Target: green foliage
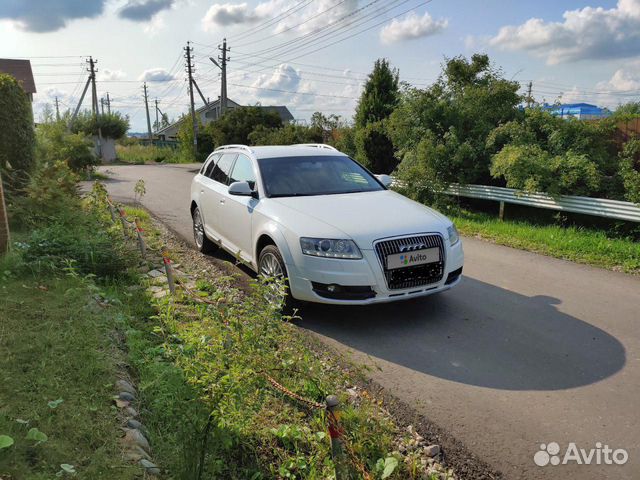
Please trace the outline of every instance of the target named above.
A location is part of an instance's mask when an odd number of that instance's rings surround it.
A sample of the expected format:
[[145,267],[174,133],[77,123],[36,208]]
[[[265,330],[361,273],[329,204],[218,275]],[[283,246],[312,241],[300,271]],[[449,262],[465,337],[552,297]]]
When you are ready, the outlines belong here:
[[72,132],[87,135],[97,136],[100,132],[104,138],[120,139],[125,135],[130,125],[128,117],[116,112],[95,115],[89,111],[84,111],[79,114],[71,124],[71,128]]
[[493,156],[490,172],[494,178],[504,178],[508,187],[532,191],[540,191],[554,194],[606,196],[614,197],[621,187],[612,182],[602,187],[602,178],[616,174],[616,163],[610,160],[615,157],[613,142],[613,124],[609,122],[586,122],[573,119],[566,120],[555,117],[549,113],[538,109],[529,109],[521,121],[512,121],[498,127],[490,133],[487,139],[487,148],[498,152]]
[[619,105],[615,110],[613,116],[615,119],[624,118],[635,117],[640,116],[640,101],[633,101],[623,104]]
[[379,121],[374,123],[370,123],[356,130],[355,137],[356,159],[373,172],[379,174],[389,174],[396,168],[397,161],[394,155],[393,145],[387,134],[383,121]]
[[211,136],[214,146],[218,146],[228,144],[249,144],[249,135],[259,126],[269,129],[277,129],[283,126],[281,118],[277,113],[256,107],[248,106],[250,107],[242,107],[229,110],[218,120],[207,125],[206,130]]
[[146,188],[145,183],[143,179],[139,179],[136,183],[134,187],[134,200],[137,204],[138,203],[146,193]]
[[371,123],[379,122],[387,118],[397,106],[399,99],[399,74],[397,70],[390,68],[389,63],[386,59],[377,59],[372,72],[369,76],[356,108],[355,123],[357,128],[362,128]]
[[61,162],[65,162],[73,171],[78,172],[85,170],[99,164],[99,158],[93,154],[93,144],[83,133],[70,133],[63,122],[53,122],[40,124],[37,129],[37,155],[39,163],[47,163],[51,164]]
[[193,126],[190,117],[185,115],[181,119],[177,136],[179,144],[178,153],[179,162],[174,163],[188,163],[203,162],[214,149],[214,140],[210,131],[206,128],[198,120],[197,153],[194,149],[194,145]]
[[640,204],[640,139],[634,138],[626,143],[621,153],[620,170],[620,174],[623,180],[625,191],[625,196],[627,200],[635,203]]
[[275,129],[263,125],[259,125],[249,134],[248,139],[251,145],[289,145],[303,143],[322,143],[323,139],[322,130],[317,128],[291,124],[288,124],[283,127]]
[[27,95],[14,77],[0,73],[0,174],[9,190],[16,190],[24,185],[35,163],[34,149],[35,145],[33,119],[30,101]]
[[[402,161],[399,168],[403,180],[415,184],[410,190],[427,189],[453,182],[466,183],[490,183],[489,167],[492,151],[486,145],[487,138],[491,131],[502,124],[519,118],[521,114],[517,108],[520,98],[518,94],[519,84],[502,78],[502,72],[491,65],[487,56],[476,54],[470,60],[460,57],[449,59],[444,66],[443,72],[435,84],[423,90],[408,87],[403,90],[399,106],[391,115],[387,123],[387,130]],[[421,194],[431,198],[437,193]],[[415,174],[426,175],[419,178]]]
[[11,437],[7,435],[0,435],[0,450],[5,449],[11,447],[14,443],[14,439]]
[[158,163],[180,163],[183,159],[179,150],[168,147],[160,147],[153,145],[143,145],[139,143],[135,143],[127,142],[127,145],[117,144],[116,149],[117,157],[120,161],[133,164]]
[[348,126],[340,126],[332,132],[332,145],[340,151],[355,159],[356,156],[356,151],[355,128]]

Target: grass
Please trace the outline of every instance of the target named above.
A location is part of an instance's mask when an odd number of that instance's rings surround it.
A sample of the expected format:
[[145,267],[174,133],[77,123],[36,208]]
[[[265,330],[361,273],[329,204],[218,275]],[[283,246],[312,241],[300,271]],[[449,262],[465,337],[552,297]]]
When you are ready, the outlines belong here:
[[180,154],[179,150],[168,147],[160,147],[148,145],[116,145],[117,158],[124,163],[137,164],[170,163],[185,163]]
[[499,244],[576,262],[634,274],[640,274],[640,244],[629,238],[612,238],[604,231],[584,228],[534,224],[523,221],[500,220],[494,215],[463,210],[459,213],[449,215],[462,235],[479,237]]
[[[113,383],[117,375],[111,335],[115,325],[112,311],[101,308],[93,297],[95,293],[91,283],[80,277],[30,273],[19,267],[19,261],[14,257],[0,264],[0,354],[2,361],[0,372],[0,435],[7,435],[14,439],[14,446],[0,451],[0,477],[38,480],[55,478],[62,464],[72,465],[79,479],[139,479],[140,468],[123,462],[117,440],[120,434],[112,405]],[[29,431],[35,427],[48,438],[40,443],[26,438]]]

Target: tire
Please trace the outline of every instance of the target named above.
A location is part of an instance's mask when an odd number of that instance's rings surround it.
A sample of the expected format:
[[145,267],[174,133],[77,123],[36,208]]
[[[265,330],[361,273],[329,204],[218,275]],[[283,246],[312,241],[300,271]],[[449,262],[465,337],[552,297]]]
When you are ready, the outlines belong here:
[[[275,245],[267,245],[261,250],[258,261],[258,274],[266,279],[273,278],[284,278],[285,282],[286,292],[283,298],[278,299],[281,303],[281,312],[285,315],[290,315],[295,311],[296,303],[290,292],[289,282],[287,278],[287,273],[285,264],[281,254]],[[276,301],[270,298],[269,301]]]
[[204,223],[199,209],[197,206],[192,213],[193,224],[194,242],[198,251],[204,254],[212,253],[219,247],[207,237],[204,228]]

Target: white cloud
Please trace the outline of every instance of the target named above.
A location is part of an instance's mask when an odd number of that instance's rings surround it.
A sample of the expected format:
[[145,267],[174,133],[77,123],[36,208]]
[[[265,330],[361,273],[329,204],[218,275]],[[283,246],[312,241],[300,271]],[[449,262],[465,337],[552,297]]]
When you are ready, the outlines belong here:
[[203,29],[206,31],[214,30],[216,26],[225,26],[237,24],[252,23],[264,18],[257,13],[257,9],[251,9],[247,3],[236,4],[226,3],[224,4],[215,4],[209,8],[202,20]]
[[138,78],[139,81],[156,82],[166,82],[171,81],[177,78],[166,70],[161,68],[152,68],[144,71]]
[[388,24],[383,27],[380,32],[380,39],[385,44],[390,44],[408,40],[420,38],[436,34],[444,30],[448,25],[448,19],[434,20],[427,11],[423,16],[418,16],[415,12],[411,12],[402,19],[394,19]]
[[97,76],[97,81],[107,81],[120,80],[126,77],[126,73],[120,70],[115,70],[105,69],[99,70]]
[[[278,90],[297,91],[301,83],[301,77],[298,71],[288,64],[279,64],[271,75],[260,75],[254,82],[252,86],[257,88]],[[277,96],[279,92],[271,92],[267,90],[264,90],[260,93],[265,96]]]
[[491,45],[507,50],[523,50],[546,59],[548,64],[554,64],[589,59],[627,58],[640,54],[640,0],[619,0],[616,7],[610,9],[588,7],[564,12],[562,22],[550,22],[537,18],[531,18],[521,25],[502,27],[490,41]]

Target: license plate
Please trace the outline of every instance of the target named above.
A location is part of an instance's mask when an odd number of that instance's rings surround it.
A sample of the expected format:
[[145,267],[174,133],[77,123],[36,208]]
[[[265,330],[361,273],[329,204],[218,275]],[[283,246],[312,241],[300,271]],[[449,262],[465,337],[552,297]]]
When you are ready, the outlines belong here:
[[387,257],[387,269],[394,269],[432,263],[440,261],[440,252],[439,248],[435,247],[433,248],[423,249],[409,252],[389,255]]

